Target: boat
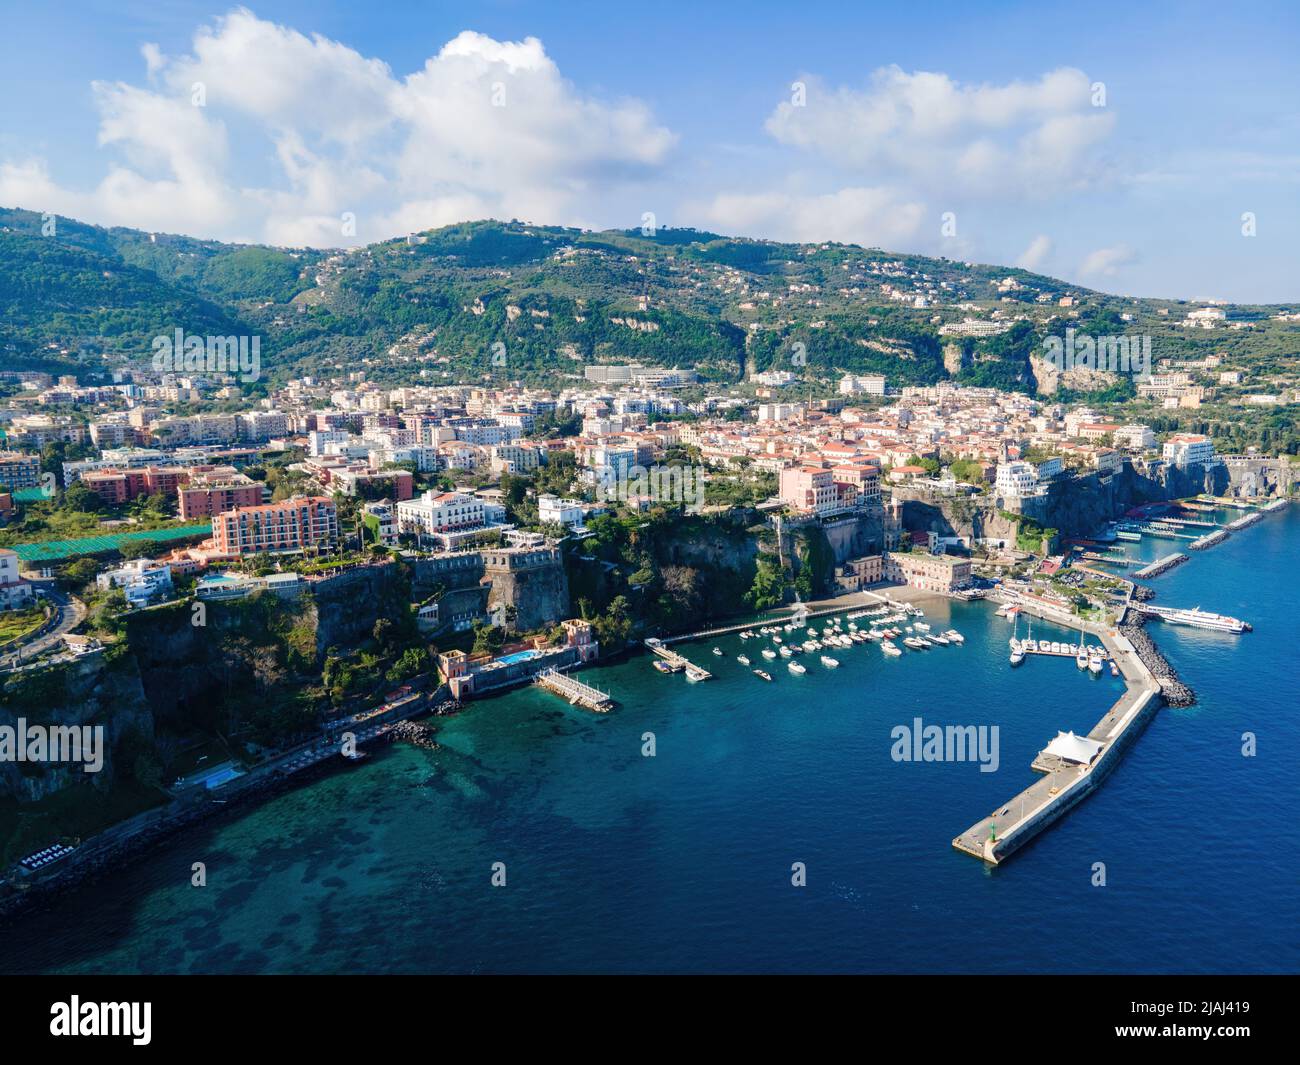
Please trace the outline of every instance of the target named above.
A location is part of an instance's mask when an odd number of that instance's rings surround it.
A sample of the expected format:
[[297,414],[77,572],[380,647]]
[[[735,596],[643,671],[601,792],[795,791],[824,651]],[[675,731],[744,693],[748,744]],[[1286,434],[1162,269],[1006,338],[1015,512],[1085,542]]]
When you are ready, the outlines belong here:
[[771,638],[773,643],[779,645],[783,642],[780,637],[780,636],[773,634]]
[[891,641],[887,641],[881,644],[883,653],[888,656],[895,657],[901,656],[903,652]]
[[783,646],[778,650],[781,657],[788,658],[793,657],[793,651],[789,647]]
[[737,661],[741,664],[747,666],[751,665],[750,660],[747,656],[742,654],[737,656]]
[[1089,666],[1089,653],[1084,645],[1085,639],[1083,632],[1081,630],[1080,637],[1080,643],[1076,650],[1076,664],[1079,669],[1087,669]]
[[954,629],[949,629],[943,634],[950,642],[960,644],[964,643],[964,637],[961,633]]
[[1131,542],[1140,542],[1143,536],[1139,533],[1121,530],[1116,532],[1115,536],[1119,539]]
[[879,641],[884,638],[879,631],[872,629],[865,633],[865,639],[872,642]]
[[1147,612],[1153,614],[1163,620],[1171,623],[1188,625],[1194,627],[1239,634],[1251,629],[1250,625],[1238,619],[1209,612],[1202,611],[1199,606],[1193,609],[1159,608],[1149,608]]
[[1112,677],[1120,677],[1120,672],[1116,662],[1113,659],[1109,664]]
[[915,650],[919,650],[925,648],[927,645],[917,638],[913,636],[905,636],[903,640],[904,645]]
[[763,648],[762,653],[763,657],[770,660],[777,658],[777,653],[769,648]]
[[1103,662],[1100,656],[1094,655],[1089,657],[1088,668],[1091,674],[1096,675],[1100,675],[1103,668]]
[[806,667],[797,662],[790,661],[787,666],[790,672],[801,675],[807,672]]
[[927,623],[923,622],[916,622],[914,626],[917,631],[928,632],[931,630],[931,626]]
[[751,671],[757,676],[766,681],[772,681],[771,675],[760,669],[755,669]]
[[666,662],[660,659],[655,659],[652,664],[655,669],[661,673],[669,674],[675,670]]
[[1014,646],[1011,650],[1009,660],[1012,667],[1018,666],[1024,661],[1025,655],[1020,646]]
[[716,647],[712,648],[712,653],[716,656],[723,656],[722,650]]
[[943,634],[930,634],[928,638],[931,642],[947,646],[950,642],[948,638]]
[[839,662],[835,659],[824,655],[820,657],[820,661],[823,666],[827,668],[836,668],[839,666]]

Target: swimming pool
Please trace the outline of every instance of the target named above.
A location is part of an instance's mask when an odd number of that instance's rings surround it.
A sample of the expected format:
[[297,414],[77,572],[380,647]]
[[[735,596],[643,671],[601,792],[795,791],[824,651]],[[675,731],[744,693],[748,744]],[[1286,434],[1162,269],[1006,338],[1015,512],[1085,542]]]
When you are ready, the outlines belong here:
[[503,665],[510,665],[518,662],[530,660],[539,656],[541,652],[535,649],[529,649],[504,656],[495,660],[496,664]]

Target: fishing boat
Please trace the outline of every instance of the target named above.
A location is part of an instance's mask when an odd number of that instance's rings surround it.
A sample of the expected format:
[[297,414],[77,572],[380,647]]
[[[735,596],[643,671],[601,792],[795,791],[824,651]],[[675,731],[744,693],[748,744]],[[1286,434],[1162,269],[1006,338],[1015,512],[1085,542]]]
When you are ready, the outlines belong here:
[[797,662],[790,661],[787,666],[790,672],[801,675],[807,672],[806,667]]
[[839,662],[835,659],[824,655],[820,657],[820,661],[823,666],[827,668],[836,668],[839,666]]
[[750,660],[747,656],[742,654],[737,656],[737,661],[741,664],[747,666],[751,665]]
[[766,681],[772,681],[771,675],[760,669],[755,669],[751,671],[757,676]]

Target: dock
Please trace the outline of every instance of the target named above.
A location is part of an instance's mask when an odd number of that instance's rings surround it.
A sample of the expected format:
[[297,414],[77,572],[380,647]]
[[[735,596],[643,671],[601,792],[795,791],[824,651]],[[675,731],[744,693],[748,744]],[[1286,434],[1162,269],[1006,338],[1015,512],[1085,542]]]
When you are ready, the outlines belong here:
[[1131,642],[1116,629],[1093,630],[1119,667],[1128,689],[1087,735],[1085,743],[1077,745],[1092,752],[1086,760],[1073,760],[1043,749],[1030,765],[1044,776],[951,841],[955,848],[991,864],[999,864],[1088,795],[1110,772],[1159,706],[1160,683],[1142,662]]
[[694,681],[700,681],[712,678],[712,674],[692,662],[684,656],[672,650],[662,641],[656,638],[650,638],[645,641],[645,645],[655,654],[666,661],[677,670],[684,671],[688,679]]
[[538,674],[534,681],[537,685],[566,699],[569,703],[595,712],[606,713],[613,709],[614,701],[608,694],[597,689],[561,672],[557,669],[549,669]]
[[1154,577],[1167,571],[1189,560],[1189,556],[1180,552],[1176,552],[1163,557],[1133,573],[1134,579],[1140,579]]

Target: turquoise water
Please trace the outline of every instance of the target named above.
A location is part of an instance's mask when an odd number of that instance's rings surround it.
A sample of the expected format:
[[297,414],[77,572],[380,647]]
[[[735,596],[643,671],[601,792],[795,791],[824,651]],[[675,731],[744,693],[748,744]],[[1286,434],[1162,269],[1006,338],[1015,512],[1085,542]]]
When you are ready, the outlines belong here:
[[[614,714],[595,716],[531,688],[482,702],[439,725],[439,752],[397,745],[249,810],[184,833],[104,881],[73,893],[0,937],[0,971],[299,972],[845,971],[912,972],[1294,971],[1300,967],[1300,791],[1295,780],[1300,729],[1294,678],[1294,550],[1300,542],[1300,507],[1289,508],[1154,581],[1161,603],[1214,610],[1252,620],[1257,630],[1241,638],[1153,623],[1151,633],[1201,701],[1188,711],[1161,710],[1101,790],[996,870],[952,849],[951,838],[1035,779],[1028,763],[1057,730],[1087,731],[1120,691],[1118,680],[1081,674],[1070,660],[1032,659],[1013,672],[1006,663],[1008,625],[983,604],[927,604],[928,622],[964,632],[968,642],[886,660],[875,646],[833,650],[841,668],[826,671],[809,655],[802,678],[777,667],[767,685],[733,659],[742,649],[758,664],[756,643],[723,636],[680,648],[716,676],[702,685],[654,672],[646,655],[582,673],[620,702]],[[982,774],[975,763],[894,763],[890,730],[919,716],[925,723],[999,726],[1000,769]],[[208,887],[190,887],[193,862],[206,863]],[[1035,621],[1034,636],[1067,639],[1072,634]],[[806,863],[807,887],[791,886],[793,862]],[[1245,731],[1257,735],[1257,757],[1241,756]],[[1105,863],[1106,887],[1091,886],[1096,862]],[[1154,558],[1173,548],[1149,541],[1139,548]],[[493,863],[505,863],[505,886],[492,886]],[[656,757],[642,756],[646,733],[654,733]]]

